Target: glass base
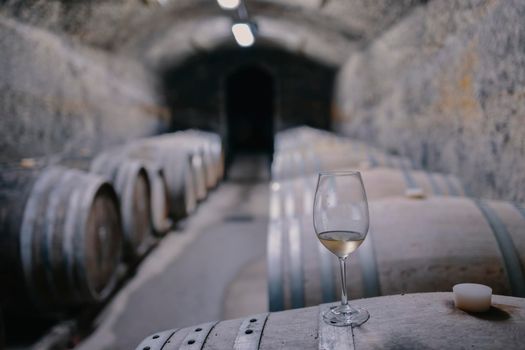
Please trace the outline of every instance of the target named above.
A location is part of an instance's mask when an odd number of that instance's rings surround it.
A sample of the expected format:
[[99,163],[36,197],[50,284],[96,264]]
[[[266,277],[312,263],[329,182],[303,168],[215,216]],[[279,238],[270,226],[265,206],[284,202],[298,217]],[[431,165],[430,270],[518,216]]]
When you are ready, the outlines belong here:
[[367,310],[360,308],[352,307],[348,305],[341,305],[337,306],[333,306],[323,314],[323,320],[328,324],[334,326],[342,327],[347,326],[357,327],[361,325],[367,321],[370,316]]

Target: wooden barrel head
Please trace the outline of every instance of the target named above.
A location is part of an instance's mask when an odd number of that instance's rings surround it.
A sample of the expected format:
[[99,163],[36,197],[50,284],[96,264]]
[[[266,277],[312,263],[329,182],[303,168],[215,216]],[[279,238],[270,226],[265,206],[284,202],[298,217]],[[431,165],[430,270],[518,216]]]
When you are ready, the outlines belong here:
[[111,188],[107,185],[102,185],[95,193],[87,218],[85,231],[84,256],[85,257],[84,266],[86,283],[91,291],[91,293],[95,300],[103,300],[111,293],[116,283],[117,271],[121,261],[122,241],[123,234],[119,219],[118,204]]
[[135,253],[139,256],[143,255],[148,250],[151,245],[151,229],[152,225],[151,220],[151,199],[150,183],[145,169],[141,168],[134,179],[131,180],[133,184],[130,198],[132,206],[131,212],[133,213],[131,222],[135,233],[130,240]]
[[153,232],[158,236],[162,236],[166,234],[173,225],[173,221],[170,218],[170,204],[168,191],[163,169],[156,164],[151,162],[146,165],[146,170],[148,174],[148,178],[150,179],[151,199],[151,213]]

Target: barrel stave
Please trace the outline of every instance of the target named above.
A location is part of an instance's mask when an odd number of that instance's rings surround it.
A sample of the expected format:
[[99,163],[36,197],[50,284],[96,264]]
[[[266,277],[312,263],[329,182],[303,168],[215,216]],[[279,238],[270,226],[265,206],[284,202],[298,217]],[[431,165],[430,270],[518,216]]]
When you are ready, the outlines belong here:
[[136,350],[159,350],[163,349],[166,343],[174,333],[178,331],[178,329],[171,329],[173,330],[168,330],[155,333],[146,338],[137,346]]
[[268,316],[259,347],[260,350],[280,349],[307,349],[318,350],[317,340],[318,336],[318,319],[315,315],[316,308],[302,308],[284,312],[278,312],[272,313]]
[[[188,341],[193,339],[187,339],[189,334],[195,333],[196,328],[203,328],[203,324],[202,324],[191,327],[183,328],[178,330],[172,334],[161,349],[164,350],[168,350],[183,349],[189,346]],[[195,347],[200,350],[200,345],[199,347]]]
[[234,320],[229,320],[220,322],[217,324],[215,326],[209,334],[204,345],[203,350],[215,350],[230,349],[234,349],[235,340],[244,319],[236,319]]
[[78,185],[77,173],[74,171],[68,171],[63,177],[59,185],[54,188],[48,208],[46,240],[45,241],[46,245],[43,251],[45,268],[46,272],[48,286],[53,292],[53,299],[54,303],[59,303],[64,301],[64,296],[76,295],[76,291],[71,286],[66,264],[64,264],[64,255],[65,257],[64,245],[65,235],[69,237],[75,233],[70,230],[66,232],[65,228],[70,226],[66,226],[66,220],[73,220],[71,212],[74,206],[70,204],[71,194]]
[[23,219],[20,227],[21,261],[24,272],[26,287],[34,303],[45,308],[45,303],[41,304],[41,300],[53,300],[52,291],[48,284],[47,277],[46,265],[43,260],[43,256],[47,253],[45,243],[47,241],[46,237],[47,219],[46,211],[52,195],[54,187],[59,183],[64,175],[60,168],[52,168],[44,171],[40,174],[32,189],[24,211]]

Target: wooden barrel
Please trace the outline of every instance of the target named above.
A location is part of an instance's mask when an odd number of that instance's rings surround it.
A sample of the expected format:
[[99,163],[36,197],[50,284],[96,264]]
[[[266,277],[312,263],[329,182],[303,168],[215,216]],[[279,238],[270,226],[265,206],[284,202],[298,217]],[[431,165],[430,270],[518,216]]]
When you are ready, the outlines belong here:
[[315,142],[325,141],[325,142],[336,139],[336,135],[325,130],[317,129],[306,126],[299,126],[278,132],[275,136],[275,143],[274,147],[276,151],[297,150],[299,147],[310,146]]
[[195,188],[196,196],[198,200],[204,200],[207,195],[206,175],[206,171],[205,160],[204,155],[201,150],[192,147],[191,151],[191,167],[192,173],[195,179]]
[[525,299],[495,295],[492,299],[492,307],[488,312],[476,315],[467,313],[454,307],[452,293],[424,293],[372,298],[353,301],[356,306],[367,309],[371,315],[370,319],[359,328],[328,326],[322,319],[321,315],[331,304],[273,313],[264,313],[253,315],[240,319],[204,323],[189,327],[158,332],[147,337],[137,346],[135,350],[215,349],[254,350],[292,349],[303,350],[354,349],[358,350],[383,349],[522,349],[525,336]]
[[386,167],[402,169],[417,168],[408,158],[391,155],[361,143],[355,142],[345,142],[334,146],[310,147],[298,151],[276,152],[272,166],[272,178],[275,180],[282,180],[297,177],[314,175],[322,171],[329,171],[346,169],[350,168],[364,170],[377,167]]
[[207,190],[213,188],[217,184],[218,178],[216,163],[213,156],[213,148],[211,142],[203,136],[190,131],[179,131],[179,132],[164,134],[158,136],[155,138],[164,140],[173,144],[178,144],[178,147],[183,147],[194,154],[198,154],[202,163],[202,167],[204,171],[204,182]]
[[[402,196],[418,199],[430,196],[467,196],[467,192],[457,177],[447,174],[429,172],[404,168],[400,169],[388,168],[373,168],[361,172],[368,199],[373,200],[389,197]],[[274,219],[312,214],[314,196],[317,183],[317,176],[308,176],[279,181],[273,181],[270,185],[270,217]]]
[[213,145],[212,141],[210,139],[199,132],[188,130],[181,133],[185,141],[186,142],[190,142],[196,145],[202,152],[204,161],[206,177],[206,185],[208,189],[214,188],[217,185],[219,177],[217,166],[217,161],[216,156],[214,152]]
[[[391,198],[369,202],[371,225],[366,241],[348,261],[349,295],[353,298],[416,292],[447,291],[456,283],[466,282],[481,283],[491,286],[495,293],[508,295],[525,296],[525,211],[512,203],[496,201],[485,201],[463,197],[436,197],[419,200],[400,198]],[[270,311],[307,306],[337,300],[339,292],[339,267],[336,257],[320,244],[313,230],[312,214],[305,216],[271,221],[269,225],[267,248]]]
[[[138,159],[147,174],[150,192],[150,207],[151,211],[150,215],[152,224],[153,233],[157,236],[164,236],[173,226],[173,222],[170,218],[169,209],[169,199],[167,191],[167,187],[163,169],[155,162],[144,159]],[[94,158],[87,156],[76,156],[74,157],[61,157],[60,165],[81,170],[90,171]],[[99,154],[99,158],[107,159],[109,153],[111,153],[111,158],[117,162],[123,162],[130,157],[124,151],[125,147],[116,147]]]
[[0,238],[0,273],[3,282],[1,288],[5,308],[18,310],[27,307],[28,297],[33,305],[44,311],[52,312],[61,309],[104,300],[114,288],[121,260],[122,230],[117,196],[111,185],[97,175],[59,167],[52,167],[41,170],[4,169],[0,174],[0,221],[3,229]]
[[134,142],[126,146],[125,151],[127,157],[136,158],[149,161],[158,164],[162,169],[165,177],[168,194],[170,201],[170,214],[175,219],[180,219],[194,212],[196,205],[198,199],[206,195],[206,189],[204,181],[204,172],[199,155],[185,149],[177,144],[165,139],[157,137],[152,137],[147,139]]
[[189,134],[196,135],[205,139],[210,143],[210,148],[212,159],[214,165],[216,176],[216,181],[220,181],[224,176],[224,155],[221,137],[217,133],[209,132],[195,129],[185,130],[184,132]]
[[145,168],[150,181],[151,199],[151,213],[152,225],[154,232],[157,236],[164,236],[173,226],[173,222],[170,218],[170,201],[168,193],[168,187],[164,173],[164,171],[159,164],[145,161]]
[[[180,137],[174,137],[173,134],[162,134],[164,135],[155,136],[132,144],[132,146],[140,145],[140,152],[148,154],[148,157],[155,156],[160,156],[161,161],[164,165],[164,170],[171,173],[168,177],[168,184],[173,181],[173,190],[178,189],[176,198],[183,199],[182,203],[186,203],[187,215],[196,209],[196,201],[205,199],[207,194],[206,179],[206,170],[202,150],[190,144],[182,143]],[[177,166],[173,163],[177,161],[181,164]]]
[[151,198],[150,183],[146,169],[141,162],[134,160],[127,159],[119,152],[107,151],[97,156],[92,162],[90,168],[91,172],[104,176],[112,183],[119,197],[121,214],[124,233],[124,258],[131,263],[144,255],[154,243],[152,236]]

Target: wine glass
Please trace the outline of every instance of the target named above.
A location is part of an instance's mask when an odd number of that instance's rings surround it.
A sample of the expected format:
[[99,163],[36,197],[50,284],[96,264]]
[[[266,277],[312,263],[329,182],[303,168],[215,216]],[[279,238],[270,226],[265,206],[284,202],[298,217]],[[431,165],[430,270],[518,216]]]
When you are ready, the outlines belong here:
[[314,202],[313,218],[315,231],[320,242],[329,250],[339,258],[340,265],[342,290],[341,297],[341,305],[332,307],[323,314],[323,318],[326,323],[336,326],[358,326],[369,320],[369,314],[366,310],[348,305],[346,285],[346,261],[349,255],[361,245],[367,234],[369,227],[369,216],[367,199],[361,175],[358,171],[332,171],[319,173]]

